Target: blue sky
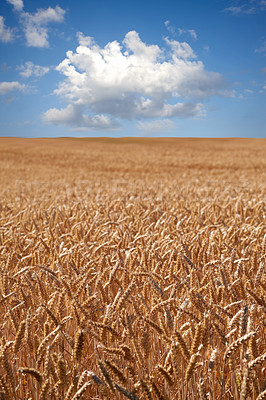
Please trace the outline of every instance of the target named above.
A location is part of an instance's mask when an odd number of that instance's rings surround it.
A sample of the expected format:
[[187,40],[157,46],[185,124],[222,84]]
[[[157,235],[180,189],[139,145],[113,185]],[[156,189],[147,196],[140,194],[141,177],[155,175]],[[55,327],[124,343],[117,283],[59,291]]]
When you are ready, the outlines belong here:
[[208,1],[188,0],[141,1],[101,0],[94,2],[66,0],[62,1],[0,0],[0,136],[43,137],[74,136],[137,136],[220,137],[266,137],[266,0],[212,0]]

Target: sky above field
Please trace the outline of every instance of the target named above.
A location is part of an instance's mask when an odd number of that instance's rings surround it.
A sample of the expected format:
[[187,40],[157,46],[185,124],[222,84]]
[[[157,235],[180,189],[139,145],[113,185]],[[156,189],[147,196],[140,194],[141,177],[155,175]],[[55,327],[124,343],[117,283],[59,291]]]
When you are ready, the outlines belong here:
[[78,0],[0,0],[0,136],[44,137],[65,136],[143,136],[220,137],[224,136],[247,137],[266,137],[266,0],[201,0],[166,0],[162,1],[140,0],[129,1],[113,0],[82,1]]

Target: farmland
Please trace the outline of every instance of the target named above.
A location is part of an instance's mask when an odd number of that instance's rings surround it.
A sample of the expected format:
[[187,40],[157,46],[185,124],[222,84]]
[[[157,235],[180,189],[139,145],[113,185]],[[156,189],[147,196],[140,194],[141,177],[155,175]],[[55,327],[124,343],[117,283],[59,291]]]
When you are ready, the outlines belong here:
[[148,139],[144,138],[38,139],[0,138],[0,145],[0,399],[65,400],[88,399],[178,400],[193,399],[266,399],[266,286],[265,263],[266,239],[266,139]]

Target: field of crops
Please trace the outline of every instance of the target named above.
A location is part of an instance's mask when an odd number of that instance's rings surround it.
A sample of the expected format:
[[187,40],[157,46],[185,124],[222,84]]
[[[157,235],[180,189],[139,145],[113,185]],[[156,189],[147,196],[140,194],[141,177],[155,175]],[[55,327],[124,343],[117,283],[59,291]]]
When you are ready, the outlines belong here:
[[266,139],[232,139],[23,139],[0,138],[0,400],[25,400],[130,399],[135,400],[266,399],[266,278],[265,269],[266,233]]

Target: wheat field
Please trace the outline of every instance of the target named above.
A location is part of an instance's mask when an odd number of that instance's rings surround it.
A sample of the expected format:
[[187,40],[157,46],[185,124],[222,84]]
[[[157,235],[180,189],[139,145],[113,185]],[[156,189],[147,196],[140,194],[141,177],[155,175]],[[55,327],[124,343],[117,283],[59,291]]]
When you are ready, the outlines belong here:
[[43,400],[112,399],[123,400],[266,399],[266,287],[265,264],[266,236],[265,214],[266,176],[266,139],[138,139],[134,138],[112,139],[108,138],[82,139],[30,139],[0,138],[0,151],[0,400]]

